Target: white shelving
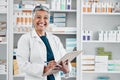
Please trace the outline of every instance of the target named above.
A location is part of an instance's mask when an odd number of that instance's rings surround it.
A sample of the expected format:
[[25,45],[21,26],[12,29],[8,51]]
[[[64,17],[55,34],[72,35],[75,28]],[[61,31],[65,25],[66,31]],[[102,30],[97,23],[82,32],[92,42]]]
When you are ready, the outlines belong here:
[[[67,32],[50,32],[54,34],[58,34],[69,35],[76,35],[76,33],[72,32],[71,33]],[[14,34],[21,34],[21,35],[26,33],[28,32],[14,32]],[[1,42],[1,44],[2,44],[2,43]]]
[[103,15],[108,16],[113,16],[111,15],[115,16],[120,15],[120,13],[83,13],[83,15],[98,15],[105,16]]
[[75,10],[50,10],[50,12],[78,12]]
[[0,75],[7,75],[7,73],[0,73]]
[[0,42],[0,44],[7,44],[7,42]]
[[8,27],[9,23],[9,12],[7,12],[9,8],[8,9],[9,6],[8,5],[9,1],[5,0],[1,0],[3,1],[0,1],[0,79],[4,80],[8,80],[8,75],[9,73],[8,72],[9,68],[8,70],[9,66],[9,63],[8,65],[9,62],[8,63],[9,58],[9,53],[8,55],[9,51],[9,42],[8,44],[9,38],[8,40],[9,36],[9,27],[8,29],[9,25]]
[[110,72],[106,71],[108,72],[103,71],[103,72],[91,71],[83,71],[83,73],[88,73],[93,74],[100,73],[103,74],[101,73],[110,74],[112,73],[113,75],[115,73],[120,74],[120,71],[108,71]]
[[[50,12],[78,12],[75,10],[54,10],[50,9]],[[19,9],[14,9],[14,11],[21,11],[28,10],[32,11],[34,9],[30,8],[26,9],[27,8],[23,8]]]
[[[111,30],[115,29],[116,31],[116,26],[119,25],[120,25],[120,13],[83,13],[82,10],[82,4],[83,0],[72,0],[73,4],[73,8],[70,10],[50,10],[52,16],[55,13],[65,13],[67,16],[67,22],[66,27],[76,27],[77,29],[76,33],[72,32],[71,33],[67,32],[51,32],[54,34],[60,37],[60,38],[63,43],[65,48],[65,39],[68,38],[77,38],[77,50],[84,50],[84,52],[87,52],[82,55],[86,54],[95,55],[96,55],[96,51],[95,53],[96,47],[105,47],[105,49],[109,51],[113,51],[113,59],[120,59],[119,54],[120,51],[118,47],[120,47],[120,41],[99,41],[98,38],[100,36],[96,35],[99,30]],[[70,77],[70,79],[77,80],[87,80],[85,79],[91,80],[96,79],[96,77],[105,75],[106,76],[112,77],[111,79],[119,80],[120,71],[112,71],[100,72],[96,71],[92,72],[88,71],[86,72],[82,71],[81,65],[82,67],[81,60],[82,56],[78,56],[77,59],[77,76],[75,77]],[[82,36],[84,35],[81,35],[83,30],[88,30],[93,31],[93,39],[89,41],[86,41],[82,40]],[[11,48],[16,48],[17,42],[19,38],[21,35],[27,33],[25,32],[14,32],[11,30],[13,33],[14,38],[13,39],[14,43],[12,42],[13,47]],[[13,80],[18,80],[15,78],[23,79],[24,77],[24,75],[19,75],[13,76],[11,72],[10,75],[14,78]],[[25,10],[29,10],[31,11],[33,9],[14,9],[14,12],[24,11]],[[12,0],[19,3],[22,0]],[[0,45],[7,44],[7,42],[2,42]],[[46,2],[50,4],[52,2],[49,0],[45,0],[48,1]],[[115,0],[115,1],[119,1],[120,3],[120,0]],[[112,1],[114,2],[114,0],[110,0]],[[3,13],[1,13],[0,11],[1,14],[5,14]],[[12,49],[10,50],[14,51]],[[12,3],[15,4],[17,3]],[[12,80],[12,78],[10,79],[11,80]],[[11,9],[13,9],[12,7]],[[6,12],[5,13],[6,15]],[[13,24],[12,25],[13,27]]]
[[[76,17],[77,13],[76,7],[77,1],[78,0],[72,0],[73,4],[72,2],[72,9],[70,10],[54,10],[50,9],[50,15],[52,15],[53,17],[54,13],[65,13],[66,15],[66,20],[65,25],[66,23],[65,27],[70,28],[68,27],[73,27],[77,28],[77,21],[76,23],[77,15]],[[59,32],[58,30],[58,32],[56,31],[50,32],[58,36],[59,38],[60,36],[60,38],[63,43],[64,48],[66,45],[66,41],[65,43],[67,37],[68,38],[76,38],[76,33],[78,32],[74,30],[74,31],[69,32],[71,31],[66,32],[68,31],[63,31]],[[14,31],[13,34],[14,38],[13,39],[14,43],[13,41],[13,48],[17,48],[17,42],[21,35],[25,34],[26,33],[28,32],[20,31],[21,32],[17,31],[19,32]],[[15,12],[13,13],[17,12],[28,11],[29,9],[30,12],[34,9],[30,8],[27,9],[23,8],[19,8],[21,9],[16,9],[12,10]],[[13,80],[17,80],[21,79],[24,80],[24,75],[15,75],[14,77],[13,75]],[[69,77],[69,79],[66,79],[62,77],[63,79],[61,80],[74,80],[77,78],[73,77]],[[18,1],[14,0],[12,1],[14,1],[14,5],[15,4],[21,3],[19,2],[23,0],[16,0]],[[51,7],[51,0],[46,0],[46,3],[50,4]],[[15,19],[14,21],[14,25],[15,25]],[[63,29],[65,28],[62,26],[60,26],[64,28]],[[12,26],[14,27],[16,26]]]
[[24,77],[26,75],[24,74],[18,74],[13,76],[15,77],[13,78],[20,77]]
[[[120,46],[120,41],[114,40],[107,40],[103,39],[103,41],[100,41],[99,38],[98,31],[111,31],[109,30],[117,31],[117,25],[120,25],[120,13],[118,12],[119,13],[115,12],[117,13],[112,12],[108,12],[108,10],[105,12],[96,12],[98,7],[97,6],[97,2],[96,2],[92,4],[90,4],[92,8],[88,7],[91,9],[91,12],[81,12],[84,11],[85,7],[85,5],[83,6],[81,6],[81,10],[79,11],[81,11],[80,16],[81,14],[81,20],[80,18],[81,25],[80,23],[81,27],[80,28],[81,32],[80,36],[81,36],[80,40],[79,40],[81,44],[81,50],[85,51],[84,52],[83,56],[84,55],[92,55],[96,56],[98,55],[97,48],[101,47],[105,49],[105,51],[110,52],[112,52],[112,60],[120,60],[120,57],[116,57],[119,56],[120,56],[119,54],[120,50],[116,48]],[[80,80],[99,80],[98,77],[102,77],[106,76],[110,78],[111,79],[106,79],[109,80],[119,80],[120,71],[119,70],[117,71],[109,71],[108,67],[107,70],[108,71],[99,71],[95,70],[96,68],[95,66],[97,65],[95,61],[94,62],[94,71],[82,71],[83,70],[79,67],[83,66],[83,65],[79,63],[80,65],[76,68],[80,68],[82,78],[77,79]],[[92,31],[92,35],[90,35],[90,37],[92,36],[92,39],[88,40],[82,40],[84,39],[83,36],[85,35],[89,36],[89,34],[83,33],[83,31]],[[108,1],[106,0],[99,0],[98,2],[100,1],[100,3],[105,3],[103,2],[107,3]],[[120,2],[120,0],[109,0],[110,3],[111,2]],[[83,5],[82,3],[85,2],[90,1],[88,0],[81,0],[81,3]],[[82,60],[82,56],[78,58],[81,58],[81,62]],[[93,6],[93,4],[96,4],[96,6]],[[89,11],[87,7],[86,7],[88,11]],[[102,8],[103,7],[99,8],[102,9]],[[102,36],[105,37],[105,36],[106,35]],[[95,11],[93,10],[96,9]],[[119,68],[120,70],[120,65]],[[83,8],[84,6],[84,10]],[[109,34],[108,32],[107,34]],[[91,69],[93,70],[93,68]],[[106,8],[107,10],[107,7]]]
[[14,32],[14,34],[24,34],[28,32],[26,32]]
[[0,14],[7,14],[7,12],[0,12]]
[[8,8],[7,10],[8,5],[6,4],[1,4],[0,2],[0,10],[1,8],[0,14],[7,14],[7,12]]
[[92,40],[90,41],[81,41],[84,43],[120,43],[120,41],[100,41],[96,40]]
[[76,33],[74,32],[51,32],[54,34],[58,34],[69,35],[76,35]]

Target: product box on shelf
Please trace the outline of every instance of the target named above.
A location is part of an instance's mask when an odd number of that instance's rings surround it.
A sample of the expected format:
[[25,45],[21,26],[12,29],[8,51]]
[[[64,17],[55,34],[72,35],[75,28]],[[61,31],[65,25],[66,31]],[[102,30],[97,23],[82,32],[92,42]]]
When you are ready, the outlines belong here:
[[0,0],[0,5],[7,5],[7,0]]
[[7,13],[7,6],[3,5],[5,6],[0,6],[0,13]]
[[82,65],[82,71],[94,71],[95,69],[95,55],[82,55],[82,63],[81,61]]

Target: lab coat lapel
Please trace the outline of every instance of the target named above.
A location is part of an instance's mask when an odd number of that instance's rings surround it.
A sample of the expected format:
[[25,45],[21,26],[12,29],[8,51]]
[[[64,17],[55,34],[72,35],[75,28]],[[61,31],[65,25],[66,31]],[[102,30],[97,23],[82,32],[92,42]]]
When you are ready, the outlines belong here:
[[35,38],[36,41],[40,42],[44,43],[43,42],[37,34],[35,30],[35,28],[32,32],[32,37]]
[[[35,48],[38,50],[38,53],[41,48],[38,47],[42,47],[42,49],[43,51],[42,54],[40,54],[41,59],[42,58],[42,60],[46,61],[46,48],[44,43],[41,39],[37,34],[35,30],[34,30],[31,32],[31,35],[34,41],[36,41],[34,43],[39,42],[41,44]],[[41,57],[42,55],[43,57]],[[43,53],[45,53],[43,54]],[[38,49],[39,49],[39,50]],[[41,53],[41,52],[40,52]],[[39,56],[39,55],[38,56]]]

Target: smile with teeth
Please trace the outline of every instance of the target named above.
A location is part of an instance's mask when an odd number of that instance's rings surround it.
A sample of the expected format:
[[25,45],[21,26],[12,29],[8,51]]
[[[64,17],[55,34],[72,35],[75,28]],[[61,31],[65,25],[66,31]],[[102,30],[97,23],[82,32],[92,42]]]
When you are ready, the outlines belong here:
[[39,24],[39,26],[43,27],[45,25],[43,24]]

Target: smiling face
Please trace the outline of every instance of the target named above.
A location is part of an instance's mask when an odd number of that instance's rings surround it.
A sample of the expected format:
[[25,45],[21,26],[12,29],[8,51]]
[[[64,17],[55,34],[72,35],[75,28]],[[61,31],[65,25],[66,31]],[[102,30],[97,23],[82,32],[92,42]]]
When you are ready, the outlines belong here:
[[34,17],[33,22],[35,29],[37,33],[43,33],[48,25],[49,23],[49,13],[46,11],[42,10],[38,10],[37,12],[36,10]]

